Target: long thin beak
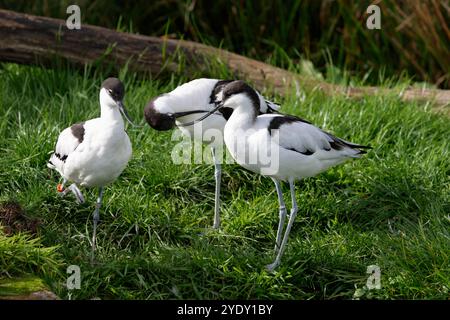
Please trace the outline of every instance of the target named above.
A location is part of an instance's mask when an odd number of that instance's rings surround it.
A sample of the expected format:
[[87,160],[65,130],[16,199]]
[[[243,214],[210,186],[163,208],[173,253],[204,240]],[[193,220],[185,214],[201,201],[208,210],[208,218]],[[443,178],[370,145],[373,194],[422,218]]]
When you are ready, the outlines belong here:
[[129,115],[122,101],[118,101],[117,103],[119,107],[119,109],[122,114],[125,118],[132,126],[136,127],[138,126],[134,124]]
[[198,113],[202,113],[209,112],[206,110],[192,110],[190,111],[179,112],[171,113],[170,115],[176,118],[178,118],[193,114]]
[[190,122],[178,124],[178,126],[189,126],[199,122],[205,119],[210,116],[210,115],[214,113],[222,107],[223,107],[223,103],[218,104],[215,108],[208,112],[204,115],[198,119]]

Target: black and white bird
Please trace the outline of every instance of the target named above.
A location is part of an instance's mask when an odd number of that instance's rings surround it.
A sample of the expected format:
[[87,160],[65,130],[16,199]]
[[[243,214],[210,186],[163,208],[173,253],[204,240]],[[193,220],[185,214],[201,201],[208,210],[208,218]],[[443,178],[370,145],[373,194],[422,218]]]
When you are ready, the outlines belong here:
[[[232,112],[231,108],[222,108],[200,123],[190,126],[184,126],[184,123],[190,122],[214,109],[218,101],[221,101],[223,88],[234,80],[224,80],[201,78],[186,83],[178,87],[170,92],[159,96],[151,100],[147,105],[144,110],[145,119],[150,126],[157,130],[163,131],[178,127],[185,135],[210,146],[215,167],[215,208],[213,228],[219,228],[220,222],[220,196],[221,166],[222,160],[217,155],[217,149],[222,148],[223,144],[223,130],[228,119]],[[258,113],[274,113],[279,109],[279,105],[267,100],[255,90],[259,105]],[[210,134],[212,130],[219,131],[221,135],[214,135],[213,140]]]
[[[71,190],[79,203],[84,202],[84,198],[77,186],[88,187],[98,187],[99,192],[93,217],[92,255],[94,253],[96,242],[96,231],[99,220],[99,212],[102,202],[104,186],[110,184],[120,175],[127,165],[132,153],[132,148],[129,137],[125,131],[124,124],[121,114],[132,124],[123,102],[125,92],[123,83],[118,78],[108,78],[102,84],[100,92],[100,99],[101,113],[100,117],[72,125],[61,132],[58,139],[55,150],[48,162],[48,167],[57,170],[63,178],[63,183],[58,185],[57,189],[63,196]],[[65,184],[69,181],[74,182],[65,190]]]
[[[266,269],[272,271],[279,265],[298,209],[295,195],[294,182],[300,179],[314,176],[333,166],[352,158],[358,158],[370,147],[351,143],[336,137],[322,130],[306,121],[294,116],[279,114],[271,114],[259,115],[260,107],[260,100],[258,94],[243,81],[234,81],[226,85],[222,91],[222,99],[213,110],[201,117],[197,121],[205,121],[206,117],[224,108],[232,109],[233,111],[224,128],[224,140],[228,150],[237,163],[249,170],[272,178],[275,184],[279,202],[279,223],[277,233],[275,250],[276,258]],[[284,225],[287,214],[280,183],[287,180],[290,187],[292,206],[288,222],[283,236]],[[196,121],[185,124],[190,125]]]

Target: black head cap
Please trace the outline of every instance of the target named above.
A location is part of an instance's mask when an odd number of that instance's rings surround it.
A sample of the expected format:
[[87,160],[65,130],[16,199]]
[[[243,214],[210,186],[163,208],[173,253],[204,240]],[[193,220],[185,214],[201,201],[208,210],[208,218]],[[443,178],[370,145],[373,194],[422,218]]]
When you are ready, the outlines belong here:
[[227,99],[236,94],[240,94],[242,93],[246,94],[248,98],[252,101],[254,107],[258,109],[259,111],[260,105],[259,97],[253,88],[243,81],[241,80],[236,80],[226,85],[223,91],[223,96],[222,100],[224,103]]
[[110,77],[105,80],[102,84],[102,88],[106,89],[107,91],[110,95],[115,101],[122,101],[124,97],[125,91],[123,83],[118,79],[113,77]]
[[164,131],[169,130],[175,127],[176,123],[175,124],[176,119],[173,115],[159,112],[155,109],[155,104],[154,106],[155,100],[159,97],[156,97],[150,101],[147,105],[144,110],[144,115],[147,122],[152,128],[160,131]]

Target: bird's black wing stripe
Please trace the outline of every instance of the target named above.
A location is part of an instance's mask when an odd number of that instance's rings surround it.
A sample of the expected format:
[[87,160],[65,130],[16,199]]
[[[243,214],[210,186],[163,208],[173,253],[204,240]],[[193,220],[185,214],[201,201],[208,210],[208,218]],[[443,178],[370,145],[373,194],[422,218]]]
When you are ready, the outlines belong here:
[[267,107],[267,112],[265,113],[279,113],[278,110],[275,109],[270,106],[273,105],[277,105],[279,106],[280,104],[267,100],[265,100]]
[[71,131],[74,137],[78,139],[79,143],[82,143],[84,139],[85,130],[84,126],[84,122],[80,122],[82,123],[78,123],[71,126]]
[[[82,143],[84,139],[85,132],[84,123],[86,122],[83,122],[72,125],[70,128],[71,128],[71,132],[73,136],[73,137],[77,139],[79,143],[77,146]],[[65,162],[68,157],[68,155],[66,154],[61,154],[57,152],[55,152],[55,156],[60,160],[64,162]],[[76,148],[75,146],[75,148],[74,151]]]
[[62,155],[59,153],[55,153],[55,156],[62,161],[65,162],[68,156],[69,155]]
[[270,107],[271,106],[267,104],[267,110],[264,114],[262,111],[259,111],[259,115],[268,114],[279,114],[278,110],[276,110]]
[[[324,133],[330,137],[332,141],[329,142],[330,148],[324,146],[322,150],[329,151],[332,149],[339,151],[346,147],[354,149],[372,149],[371,146],[360,145],[347,142],[328,133],[322,130]],[[283,115],[278,117],[274,117],[269,124],[268,128],[269,134],[272,134],[272,130],[276,130],[280,128],[283,124],[287,124],[295,122],[301,122],[311,124],[311,123],[303,119],[290,115]],[[316,151],[307,150],[303,152],[297,150],[291,147],[289,150],[298,152],[305,155],[311,155]],[[362,155],[367,152],[363,150],[359,150]]]
[[[354,149],[372,149],[372,147],[370,146],[360,145],[352,143],[347,142],[343,140],[328,133],[325,133],[333,140],[330,143],[331,148],[335,149],[336,150],[340,150],[345,147],[351,148]],[[362,154],[363,153],[367,153],[364,151],[360,150]]]
[[[211,93],[210,98],[210,103],[213,104],[217,104],[218,102],[216,99],[217,94],[228,84],[234,81],[235,80],[219,80],[215,85]],[[233,109],[229,108],[221,108],[219,111],[227,121],[230,118],[233,111]]]
[[288,148],[288,150],[292,151],[308,156],[314,154],[315,152],[308,149],[305,150],[307,151],[302,152],[294,148]]
[[210,98],[210,102],[211,104],[215,104],[217,102],[216,100],[216,96],[223,88],[225,86],[229,83],[235,81],[233,80],[219,80],[215,85],[211,93]]
[[331,148],[335,150],[341,150],[345,145],[341,143],[337,140],[332,140],[334,141],[329,142]]
[[[287,124],[297,122],[302,122],[310,124],[311,123],[307,121],[297,117],[290,115],[282,115],[284,116],[274,117],[269,124],[268,129],[270,135],[272,134],[272,130],[276,130],[280,128],[283,124]],[[307,156],[311,155],[315,153],[316,152],[308,149],[304,151],[300,151],[294,148],[288,148],[288,150],[289,150],[300,153]]]
[[364,149],[372,149],[372,147],[370,146],[356,144],[347,142],[342,140],[338,138],[342,143],[351,148]]
[[298,117],[290,115],[281,115],[283,116],[274,117],[271,121],[268,127],[269,134],[271,134],[272,130],[276,130],[280,128],[283,124],[287,124],[295,122],[301,122],[309,124],[311,124],[311,123]]

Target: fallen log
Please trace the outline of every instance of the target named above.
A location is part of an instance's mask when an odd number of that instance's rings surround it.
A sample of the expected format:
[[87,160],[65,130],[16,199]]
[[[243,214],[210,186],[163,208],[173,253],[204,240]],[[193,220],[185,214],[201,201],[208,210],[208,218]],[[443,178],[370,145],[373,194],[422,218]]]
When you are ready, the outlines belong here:
[[270,89],[279,94],[291,92],[292,88],[318,89],[329,95],[341,94],[358,98],[367,95],[396,93],[404,101],[432,101],[442,110],[447,110],[450,103],[450,90],[443,90],[408,88],[400,92],[394,92],[390,89],[373,87],[350,87],[335,85],[300,75],[224,50],[189,41],[169,39],[118,32],[105,28],[84,24],[78,29],[68,30],[65,20],[29,15],[6,10],[0,10],[0,60],[24,64],[37,64],[51,66],[56,59],[62,59],[79,66],[87,64],[112,65],[118,68],[127,65],[128,69],[140,73],[148,73],[157,77],[162,71],[177,72],[180,66],[179,53],[183,58],[183,72],[190,74],[201,72],[208,73],[211,61],[222,61],[232,73],[251,82],[260,90]]

